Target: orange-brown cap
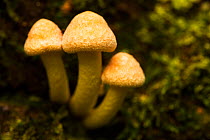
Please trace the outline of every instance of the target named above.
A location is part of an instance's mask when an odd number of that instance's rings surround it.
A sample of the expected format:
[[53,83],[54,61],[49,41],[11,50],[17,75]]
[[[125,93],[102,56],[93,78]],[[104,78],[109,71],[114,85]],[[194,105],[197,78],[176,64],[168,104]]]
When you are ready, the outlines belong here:
[[62,39],[62,33],[58,26],[53,22],[49,20],[45,19],[40,19],[33,25],[29,33],[28,32],[28,37],[26,40],[24,47],[24,51],[25,51],[27,55],[31,55],[31,56],[35,55],[39,55],[47,52],[56,51],[62,51],[61,43]]
[[127,87],[133,87],[140,86],[144,83],[145,79],[145,76],[141,67],[140,66],[140,65],[133,56],[127,53],[120,52],[120,53],[115,54],[111,59],[109,63],[104,70],[102,75],[102,79],[103,83],[116,86]]
[[71,53],[85,51],[98,51],[111,52],[115,50],[117,45],[115,36],[114,34],[102,16],[90,11],[86,11],[86,12],[81,13],[74,17],[68,26],[65,32],[64,33],[62,41],[62,46],[65,52]]

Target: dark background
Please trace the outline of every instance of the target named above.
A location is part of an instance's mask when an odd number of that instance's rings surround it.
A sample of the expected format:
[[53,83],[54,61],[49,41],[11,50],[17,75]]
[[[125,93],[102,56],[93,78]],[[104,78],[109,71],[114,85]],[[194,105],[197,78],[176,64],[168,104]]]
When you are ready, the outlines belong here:
[[[171,139],[184,140],[205,140],[210,139],[210,58],[210,2],[206,0],[89,0],[1,0],[0,3],[0,113],[0,139],[25,140],[51,140],[56,139],[81,140],[85,139],[90,140],[94,139],[101,140],[111,139],[128,140],[146,140],[150,139],[163,140]],[[100,129],[90,131],[82,127],[79,119],[71,116],[66,105],[58,105],[50,102],[48,95],[48,85],[45,70],[39,56],[28,56],[24,53],[23,48],[25,40],[30,29],[35,22],[41,18],[46,18],[53,21],[60,27],[63,32],[73,17],[78,14],[88,10],[93,11],[103,16],[115,34],[118,42],[118,46],[114,53],[103,53],[103,66],[106,66],[110,58],[116,53],[122,51],[132,54],[140,63],[146,75],[146,82],[142,87],[131,89],[120,111],[110,124]],[[73,92],[77,82],[77,72],[78,70],[76,54],[68,54],[64,53],[63,57],[70,82],[71,94]]]

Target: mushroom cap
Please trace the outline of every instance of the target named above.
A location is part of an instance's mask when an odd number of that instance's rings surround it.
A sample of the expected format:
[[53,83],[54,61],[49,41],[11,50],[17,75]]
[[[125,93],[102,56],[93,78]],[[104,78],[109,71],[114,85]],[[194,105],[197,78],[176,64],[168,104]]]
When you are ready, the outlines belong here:
[[120,53],[115,54],[111,59],[109,63],[104,70],[102,74],[102,79],[103,83],[115,86],[126,87],[133,87],[140,86],[144,83],[145,79],[145,76],[143,71],[139,64],[133,56],[127,53],[120,52]]
[[32,55],[30,56],[37,55],[38,55],[49,52],[55,52],[62,51],[61,43],[62,39],[62,33],[58,26],[53,22],[47,19],[40,19],[34,24],[28,34],[28,38],[26,40],[24,47],[24,51],[25,51],[27,55]]
[[90,11],[86,11],[84,12],[79,14],[74,17],[68,26],[63,36],[62,43],[63,50],[68,53],[72,53],[84,51],[96,51],[100,52],[102,51],[107,52],[111,52],[115,50],[117,45],[116,39],[114,34],[102,16]]

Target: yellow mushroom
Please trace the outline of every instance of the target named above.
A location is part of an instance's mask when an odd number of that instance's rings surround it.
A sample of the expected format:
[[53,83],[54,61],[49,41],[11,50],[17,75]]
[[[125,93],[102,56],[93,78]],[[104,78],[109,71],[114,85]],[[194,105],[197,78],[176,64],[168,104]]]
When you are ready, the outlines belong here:
[[104,99],[100,105],[96,108],[91,111],[88,116],[84,119],[84,126],[90,129],[93,129],[101,127],[107,124],[116,114],[120,108],[127,94],[127,88],[140,86],[144,83],[145,79],[145,77],[142,69],[139,64],[132,55],[125,53],[120,52],[113,56],[110,61],[106,68],[104,70],[102,74],[102,82],[109,85],[110,87]]
[[49,85],[50,93],[50,97],[51,101],[59,103],[67,103],[68,100],[70,95],[69,86],[68,80],[61,55],[62,55],[62,49],[61,45],[62,37],[62,33],[58,26],[56,24],[49,20],[45,19],[40,19],[33,25],[29,33],[24,46],[24,50],[26,54],[32,56],[36,55],[40,55],[45,68],[47,73]]
[[79,62],[79,73],[77,86],[73,96],[70,101],[70,107],[71,111],[74,115],[83,117],[91,110],[98,95],[99,90],[101,82],[101,76],[102,62],[101,53],[102,51],[107,52],[111,52],[115,50],[117,44],[115,36],[102,16],[90,11],[85,12],[81,13],[74,17],[68,26],[63,36],[62,45],[64,51],[68,53],[77,53]]

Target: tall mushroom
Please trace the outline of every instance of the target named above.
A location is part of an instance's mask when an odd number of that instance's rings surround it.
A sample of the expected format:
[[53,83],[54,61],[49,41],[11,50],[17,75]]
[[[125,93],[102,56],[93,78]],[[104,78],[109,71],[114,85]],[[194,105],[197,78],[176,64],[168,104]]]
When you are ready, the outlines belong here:
[[93,106],[98,94],[101,82],[100,81],[102,65],[101,51],[107,52],[111,52],[115,50],[117,44],[115,36],[102,16],[90,11],[85,12],[81,13],[74,17],[68,26],[64,33],[62,42],[62,46],[65,52],[69,53],[73,53],[77,52],[79,63],[79,73],[77,86],[73,96],[70,101],[70,109],[74,115],[83,117],[88,113]]
[[113,56],[110,61],[106,68],[104,70],[102,76],[102,82],[109,85],[110,87],[104,99],[100,105],[95,109],[92,110],[89,114],[84,120],[84,124],[87,128],[92,129],[100,127],[108,123],[115,115],[121,106],[125,97],[126,97],[127,93],[127,88],[140,86],[144,83],[145,79],[144,73],[139,64],[132,55],[125,53],[120,52]]
[[50,100],[59,103],[67,103],[68,100],[70,95],[69,86],[68,80],[65,68],[64,67],[63,61],[61,57],[62,53],[61,40],[62,42],[62,33],[58,26],[56,24],[49,20],[45,19],[40,19],[33,25],[29,33],[24,46],[24,50],[26,54],[32,56],[36,55],[40,55],[45,68],[47,73],[50,91]]

